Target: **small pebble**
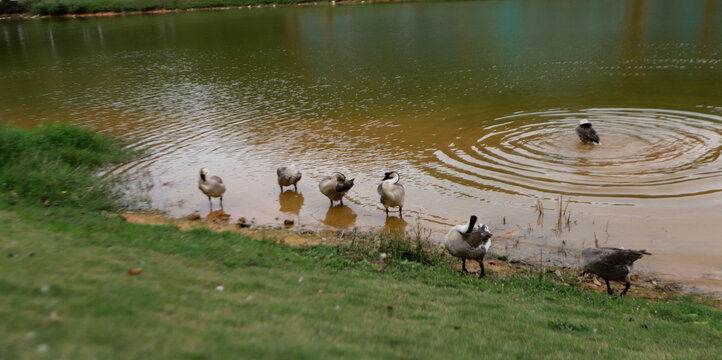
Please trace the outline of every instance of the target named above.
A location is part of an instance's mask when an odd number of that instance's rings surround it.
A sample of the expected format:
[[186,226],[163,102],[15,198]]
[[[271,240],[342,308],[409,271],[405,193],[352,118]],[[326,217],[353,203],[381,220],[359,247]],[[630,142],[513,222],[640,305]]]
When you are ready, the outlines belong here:
[[45,354],[49,350],[49,346],[48,345],[44,343],[45,344],[41,344],[36,347],[36,352],[39,354]]
[[248,302],[253,300],[253,296],[250,295],[244,300]]
[[220,285],[216,287],[215,286],[215,291],[219,292],[223,292],[224,290],[224,286]]
[[42,285],[40,289],[42,293],[48,293],[50,290],[50,285]]
[[303,277],[299,277],[298,282],[299,283],[303,282],[304,278]]
[[383,260],[387,258],[387,254],[385,253],[380,253],[380,258]]

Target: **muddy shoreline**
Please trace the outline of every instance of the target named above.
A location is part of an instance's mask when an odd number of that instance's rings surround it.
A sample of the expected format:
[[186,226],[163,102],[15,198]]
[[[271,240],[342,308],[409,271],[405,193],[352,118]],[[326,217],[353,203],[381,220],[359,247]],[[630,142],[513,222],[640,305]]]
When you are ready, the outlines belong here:
[[[248,221],[245,217],[231,223],[229,215],[219,211],[212,212],[204,218],[196,212],[182,218],[172,218],[159,212],[127,211],[120,215],[127,222],[141,224],[174,226],[183,231],[188,231],[201,228],[216,232],[228,231],[242,234],[257,240],[274,239],[290,246],[333,245],[348,241],[359,231],[366,237],[381,233],[377,230],[315,228],[299,226],[288,220],[280,220],[278,225],[257,225],[254,220]],[[564,286],[569,286],[564,279],[577,278],[584,289],[596,292],[606,292],[606,286],[597,278],[591,275],[579,276],[581,269],[575,264],[569,262],[565,263],[557,259],[549,259],[518,256],[509,256],[500,252],[493,245],[485,267],[495,275],[504,277],[520,273],[536,272],[540,270],[555,275],[555,281]],[[722,308],[722,296],[718,293],[705,291],[682,283],[661,279],[652,274],[636,272],[632,275],[633,283],[628,295],[653,301],[667,301],[680,295],[689,295],[701,298],[717,307]],[[479,266],[470,262],[467,266],[472,273],[478,272]],[[495,236],[496,240],[508,238],[510,233]],[[619,284],[612,283],[613,288],[618,291]],[[461,263],[455,265],[457,270],[461,270]]]
[[60,15],[40,15],[29,13],[5,14],[0,16],[0,21],[4,18],[29,19],[52,19],[75,18],[109,17],[131,15],[156,15],[174,13],[209,11],[242,10],[242,9],[261,8],[290,7],[297,7],[327,5],[333,6],[340,5],[350,5],[380,3],[390,3],[413,2],[413,0],[362,0],[360,1],[312,1],[293,3],[278,3],[236,6],[218,6],[212,7],[164,9],[143,10],[121,11],[108,11],[89,13],[66,14]]

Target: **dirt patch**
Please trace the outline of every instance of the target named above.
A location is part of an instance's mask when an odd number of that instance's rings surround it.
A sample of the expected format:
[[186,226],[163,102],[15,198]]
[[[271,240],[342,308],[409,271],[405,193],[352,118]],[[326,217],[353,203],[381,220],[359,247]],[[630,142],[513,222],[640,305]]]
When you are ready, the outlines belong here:
[[229,231],[242,234],[257,240],[275,239],[279,242],[292,246],[301,246],[339,243],[340,239],[336,237],[334,232],[318,232],[305,229],[285,229],[280,226],[276,228],[266,226],[258,227],[251,223],[242,222],[238,223],[230,223],[230,216],[220,209],[209,214],[204,218],[195,213],[180,219],[172,219],[162,214],[138,212],[126,212],[121,215],[127,222],[152,225],[169,225],[174,226],[183,231],[187,231],[202,228],[217,232]]

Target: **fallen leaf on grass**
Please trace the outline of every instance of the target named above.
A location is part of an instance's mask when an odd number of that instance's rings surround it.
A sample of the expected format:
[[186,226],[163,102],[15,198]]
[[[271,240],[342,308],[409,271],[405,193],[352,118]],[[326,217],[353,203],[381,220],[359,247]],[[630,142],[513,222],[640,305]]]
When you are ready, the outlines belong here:
[[593,282],[595,286],[599,286],[603,285],[596,279],[593,279]]
[[142,271],[142,268],[134,268],[132,269],[128,269],[127,274],[131,276],[139,275]]

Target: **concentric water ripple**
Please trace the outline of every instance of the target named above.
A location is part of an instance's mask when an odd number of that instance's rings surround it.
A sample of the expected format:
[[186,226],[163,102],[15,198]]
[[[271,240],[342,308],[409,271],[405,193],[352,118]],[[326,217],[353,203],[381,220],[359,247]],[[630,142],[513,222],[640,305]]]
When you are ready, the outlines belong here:
[[[557,110],[529,113],[519,113],[499,118],[490,125],[465,131],[445,150],[436,152],[437,158],[441,161],[449,174],[499,191],[517,194],[548,193],[591,196],[645,198],[666,198],[692,196],[722,191],[722,117],[692,112],[655,109],[604,109],[597,108],[577,111]],[[601,137],[601,145],[589,145],[579,142],[573,129],[581,118],[591,120]]]

